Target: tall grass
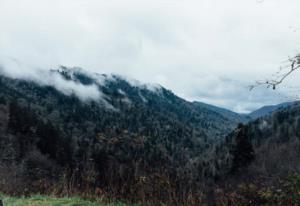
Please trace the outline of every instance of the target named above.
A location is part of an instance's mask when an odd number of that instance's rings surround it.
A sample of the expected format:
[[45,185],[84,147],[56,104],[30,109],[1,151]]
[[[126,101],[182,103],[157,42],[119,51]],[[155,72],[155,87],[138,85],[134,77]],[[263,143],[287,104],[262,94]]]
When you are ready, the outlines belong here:
[[69,197],[61,198],[54,197],[48,196],[36,195],[29,197],[11,197],[2,195],[0,196],[3,201],[4,206],[131,206],[121,203],[106,203],[98,201],[93,201],[85,200],[81,198],[77,197],[73,197],[67,198]]

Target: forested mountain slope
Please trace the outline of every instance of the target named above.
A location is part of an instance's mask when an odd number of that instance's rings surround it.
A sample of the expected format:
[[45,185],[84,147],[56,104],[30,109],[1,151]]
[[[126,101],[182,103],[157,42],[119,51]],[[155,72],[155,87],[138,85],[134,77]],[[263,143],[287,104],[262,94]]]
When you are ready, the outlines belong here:
[[[237,124],[212,109],[199,107],[178,97],[168,90],[160,86],[144,84],[115,75],[88,74],[80,69],[62,67],[48,73],[44,80],[26,80],[16,79],[0,76],[0,146],[1,150],[0,159],[1,164],[0,175],[5,181],[1,183],[5,191],[16,193],[37,192],[42,193],[55,188],[61,192],[88,191],[104,193],[115,198],[120,197],[127,199],[140,199],[145,194],[154,196],[152,200],[159,199],[163,201],[185,201],[185,195],[203,179],[212,178],[223,170],[215,168],[215,163],[208,160],[214,149],[214,142],[223,139]],[[162,193],[171,192],[177,194],[175,198]],[[63,185],[57,186],[60,178],[64,178]],[[161,193],[155,193],[161,188]],[[135,195],[138,191],[143,194]]]
[[238,167],[236,171],[231,170],[231,175],[226,178],[225,183],[222,187],[222,192],[227,191],[219,196],[225,204],[230,204],[234,201],[236,205],[300,205],[300,199],[299,193],[300,187],[300,104],[290,104],[268,115],[252,121],[236,130],[227,136],[226,140],[220,148],[221,154],[231,153],[232,157],[231,160],[232,169]]
[[[17,80],[1,77],[1,93],[4,98],[13,99],[18,98],[31,103],[32,107],[39,105],[43,116],[51,118],[51,120],[59,122],[68,115],[76,124],[76,113],[79,114],[81,123],[87,120],[95,122],[101,117],[101,121],[109,121],[112,123],[116,123],[115,127],[122,129],[133,130],[129,132],[141,132],[147,134],[153,132],[151,124],[161,124],[156,130],[164,130],[175,125],[184,130],[193,130],[197,137],[213,139],[222,136],[235,127],[235,123],[211,109],[207,108],[200,108],[191,103],[179,98],[170,91],[158,85],[152,85],[142,84],[136,81],[131,80],[127,81],[125,78],[115,75],[109,75],[87,74],[80,69],[61,67],[60,69],[51,71],[51,75],[56,76],[61,74],[66,84],[73,81],[77,85],[83,85],[81,93],[89,92],[93,86],[99,91],[99,99],[95,98],[81,102],[72,91],[78,88],[66,88],[63,86],[57,90],[54,86],[40,85],[32,81]],[[55,119],[52,115],[59,109],[60,116]],[[63,95],[60,89],[66,94],[71,95]],[[96,126],[104,128],[102,124]],[[108,123],[107,126],[113,125]],[[47,107],[47,111],[43,110]],[[84,108],[84,112],[80,111]]]
[[227,109],[215,106],[201,102],[194,101],[193,104],[202,109],[208,109],[214,111],[218,113],[224,117],[237,124],[240,123],[246,123],[251,120],[251,117],[247,114],[242,114],[231,111]]
[[[23,80],[0,76],[0,177],[0,187],[2,191],[10,194],[49,193],[63,195],[81,194],[158,205],[201,205],[209,204],[214,205],[233,200],[242,203],[258,198],[262,199],[261,194],[239,191],[237,185],[262,176],[269,179],[299,172],[299,162],[300,107],[296,104],[282,109],[264,117],[248,122],[248,117],[219,108],[201,103],[192,103],[178,97],[170,91],[158,85],[148,85],[116,75],[103,75],[86,73],[82,69],[62,67],[56,70],[52,70],[40,79],[31,79]],[[267,181],[261,178],[259,184],[265,186]],[[239,121],[246,123],[235,129]],[[271,180],[270,185],[276,185]]]

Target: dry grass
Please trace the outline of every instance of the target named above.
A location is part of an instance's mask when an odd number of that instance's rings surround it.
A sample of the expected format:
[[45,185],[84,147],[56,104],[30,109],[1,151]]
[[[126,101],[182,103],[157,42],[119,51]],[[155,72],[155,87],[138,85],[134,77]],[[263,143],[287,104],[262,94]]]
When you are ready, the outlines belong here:
[[63,198],[60,198],[48,196],[37,195],[30,197],[27,198],[23,197],[10,197],[1,195],[3,200],[4,206],[130,206],[122,203],[105,203],[98,201],[89,201],[78,197],[66,198],[68,197]]

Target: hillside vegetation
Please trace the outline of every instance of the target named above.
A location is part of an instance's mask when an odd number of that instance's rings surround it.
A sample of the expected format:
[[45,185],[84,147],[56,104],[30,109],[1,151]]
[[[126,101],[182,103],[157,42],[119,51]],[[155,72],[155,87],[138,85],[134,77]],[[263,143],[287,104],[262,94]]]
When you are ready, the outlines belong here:
[[23,197],[17,198],[19,197],[13,197],[1,196],[3,201],[4,206],[135,206],[133,205],[127,205],[120,203],[105,203],[98,201],[92,201],[84,200],[80,198],[59,198],[46,196],[38,195],[34,195],[36,196],[28,197]]
[[[281,109],[259,119],[248,122],[249,117],[204,104],[187,102],[162,87],[133,83],[118,76],[84,74],[83,70],[62,68],[58,70],[52,70],[50,74],[64,83],[63,89],[35,81],[14,79],[0,75],[0,190],[8,195],[19,196],[36,194],[89,197],[118,200],[146,205],[178,205],[182,206],[205,205],[297,205],[299,201],[300,145],[300,107],[298,103]],[[96,99],[83,99],[82,95],[75,92],[76,88],[84,88],[84,93],[88,93],[90,88],[96,88],[100,96]],[[245,123],[238,125],[239,120]]]

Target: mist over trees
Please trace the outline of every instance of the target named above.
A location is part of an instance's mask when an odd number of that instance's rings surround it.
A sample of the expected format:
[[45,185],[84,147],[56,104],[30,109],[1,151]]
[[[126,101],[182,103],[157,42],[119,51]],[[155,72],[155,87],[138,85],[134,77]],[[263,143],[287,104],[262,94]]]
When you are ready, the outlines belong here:
[[[237,126],[237,120],[243,119],[231,114],[227,116],[228,111],[223,113],[211,107],[185,101],[164,88],[157,91],[133,86],[121,79],[110,82],[104,87],[100,88],[106,96],[111,96],[108,101],[115,109],[111,110],[94,101],[82,101],[73,95],[68,96],[51,87],[39,85],[33,82],[0,77],[0,106],[0,177],[6,181],[0,183],[3,192],[19,195],[37,193],[64,195],[72,195],[76,194],[122,200],[130,202],[140,202],[146,205],[158,205],[162,202],[167,205],[220,205],[224,203],[238,205],[255,199],[255,203],[286,201],[292,204],[299,200],[294,196],[278,196],[271,186],[279,184],[283,194],[294,190],[295,185],[286,188],[280,185],[279,179],[284,182],[297,181],[296,175],[299,170],[299,104],[291,105],[264,117]],[[78,80],[89,81],[80,74]],[[125,94],[128,99],[123,102]],[[69,81],[75,81],[72,77]]]

